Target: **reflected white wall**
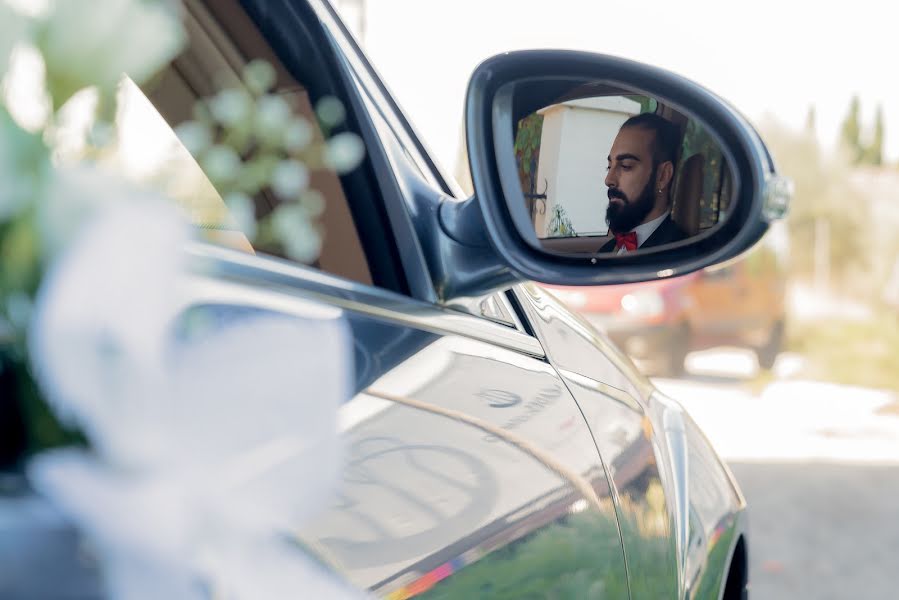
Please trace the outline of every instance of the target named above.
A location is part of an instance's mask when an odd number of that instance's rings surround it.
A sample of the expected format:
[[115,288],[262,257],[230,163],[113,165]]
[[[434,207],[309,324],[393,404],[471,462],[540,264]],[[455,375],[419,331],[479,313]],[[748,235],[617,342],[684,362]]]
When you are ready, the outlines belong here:
[[640,103],[622,97],[579,99],[551,106],[539,111],[544,117],[537,173],[537,189],[547,194],[546,215],[543,236],[550,236],[549,226],[555,205],[563,206],[576,232],[580,235],[606,235],[608,228],[604,218],[608,204],[607,191],[604,181],[610,148],[622,124],[630,117],[640,112]]

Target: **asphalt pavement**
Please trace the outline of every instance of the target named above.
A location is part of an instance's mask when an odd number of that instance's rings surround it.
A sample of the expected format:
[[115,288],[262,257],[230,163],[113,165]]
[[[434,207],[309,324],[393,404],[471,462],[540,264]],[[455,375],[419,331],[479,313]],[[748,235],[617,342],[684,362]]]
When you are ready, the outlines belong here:
[[826,600],[899,599],[899,466],[823,463],[731,463],[731,468],[741,485],[750,507],[749,536],[751,598],[773,600],[804,598]]
[[750,566],[751,598],[773,600],[802,598],[817,599],[899,599],[899,412],[893,410],[897,399],[889,392],[802,380],[799,356],[781,355],[775,368],[775,380],[761,386],[755,378],[757,367],[753,355],[735,350],[717,350],[689,356],[687,376],[681,379],[657,379],[656,386],[685,406],[735,473],[749,504]]

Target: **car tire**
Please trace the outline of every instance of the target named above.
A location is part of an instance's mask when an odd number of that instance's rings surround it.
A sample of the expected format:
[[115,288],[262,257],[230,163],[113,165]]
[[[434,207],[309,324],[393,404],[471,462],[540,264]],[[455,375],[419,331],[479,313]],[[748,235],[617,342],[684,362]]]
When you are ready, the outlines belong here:
[[772,327],[768,337],[768,341],[762,346],[756,349],[756,354],[760,368],[770,369],[774,366],[777,357],[782,349],[784,334],[784,325],[783,321],[777,321]]

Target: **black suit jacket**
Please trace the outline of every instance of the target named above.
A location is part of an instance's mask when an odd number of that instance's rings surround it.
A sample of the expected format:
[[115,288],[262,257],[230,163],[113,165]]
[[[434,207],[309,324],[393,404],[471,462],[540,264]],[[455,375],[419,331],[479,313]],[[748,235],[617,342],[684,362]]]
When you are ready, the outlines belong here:
[[[668,215],[644,243],[639,248],[648,248],[681,241],[688,237],[686,233]],[[614,237],[600,248],[600,252],[614,252],[616,243]]]

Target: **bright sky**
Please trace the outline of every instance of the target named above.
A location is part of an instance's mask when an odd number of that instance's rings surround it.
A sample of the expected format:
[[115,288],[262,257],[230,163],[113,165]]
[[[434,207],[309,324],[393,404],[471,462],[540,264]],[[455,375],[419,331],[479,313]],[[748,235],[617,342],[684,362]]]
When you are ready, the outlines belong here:
[[899,158],[899,73],[894,66],[899,53],[896,7],[883,0],[856,0],[849,2],[758,0],[740,3],[724,0],[643,1],[635,4],[603,0],[363,0],[367,2],[366,51],[433,151],[449,170],[454,170],[468,75],[482,59],[505,50],[529,48],[571,48],[613,54],[664,67],[691,78],[724,97],[754,121],[769,111],[790,127],[800,128],[810,103],[816,105],[819,139],[829,146],[835,139],[853,93],[860,95],[864,125],[872,124],[877,103],[883,103],[886,123],[886,154],[891,161]]

